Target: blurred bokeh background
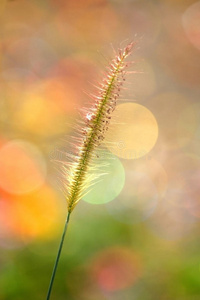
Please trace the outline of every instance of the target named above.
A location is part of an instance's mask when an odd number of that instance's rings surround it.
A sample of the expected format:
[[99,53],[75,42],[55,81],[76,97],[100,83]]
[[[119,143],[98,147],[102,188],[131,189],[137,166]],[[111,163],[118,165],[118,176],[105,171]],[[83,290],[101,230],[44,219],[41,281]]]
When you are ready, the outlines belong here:
[[[63,160],[63,152],[68,150],[68,136],[73,135],[75,121],[80,118],[77,108],[87,105],[89,100],[85,92],[93,92],[95,88],[91,84],[99,81],[108,61],[113,55],[113,48],[122,47],[132,40],[137,43],[131,59],[134,63],[129,70],[137,72],[128,77],[122,101],[117,109],[120,128],[112,128],[109,138],[116,144],[115,148],[107,147],[114,159],[108,168],[109,174],[78,205],[73,213],[53,290],[52,299],[85,300],[197,300],[200,294],[200,245],[199,241],[200,217],[200,16],[200,2],[191,0],[0,0],[0,300],[44,300],[46,293],[66,214],[66,203],[58,185],[59,166],[51,160]],[[98,161],[106,160],[105,156]]]

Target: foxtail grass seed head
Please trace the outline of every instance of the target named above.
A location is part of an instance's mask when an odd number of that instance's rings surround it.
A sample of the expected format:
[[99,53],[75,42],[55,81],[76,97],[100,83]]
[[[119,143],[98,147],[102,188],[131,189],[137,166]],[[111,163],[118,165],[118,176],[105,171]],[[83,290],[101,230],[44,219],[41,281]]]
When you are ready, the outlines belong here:
[[117,54],[110,64],[108,71],[98,89],[98,94],[93,97],[94,104],[89,111],[86,111],[83,126],[79,129],[80,137],[79,145],[77,147],[76,155],[70,155],[71,162],[63,165],[62,171],[64,178],[64,188],[66,196],[68,208],[70,214],[78,202],[85,194],[92,181],[95,179],[95,174],[92,178],[88,171],[95,166],[91,165],[96,155],[95,151],[101,144],[104,139],[106,131],[108,130],[109,124],[112,117],[112,113],[115,109],[126,74],[126,69],[129,64],[125,61],[131,52],[134,44],[130,43],[123,49],[119,49]]

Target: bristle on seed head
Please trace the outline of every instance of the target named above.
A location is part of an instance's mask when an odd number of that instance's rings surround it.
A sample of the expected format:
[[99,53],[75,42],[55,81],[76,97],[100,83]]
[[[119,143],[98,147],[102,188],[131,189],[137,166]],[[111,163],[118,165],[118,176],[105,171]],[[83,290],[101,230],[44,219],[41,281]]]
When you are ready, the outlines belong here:
[[126,59],[132,51],[134,45],[133,41],[123,49],[119,49],[111,63],[103,81],[99,86],[97,95],[93,96],[94,100],[94,105],[90,110],[86,112],[84,120],[85,126],[80,129],[81,138],[79,146],[77,146],[77,153],[73,156],[75,157],[74,162],[70,163],[69,168],[67,168],[65,164],[63,167],[64,185],[68,208],[68,212],[71,213],[78,201],[83,197],[95,176],[92,177],[87,174],[91,167],[93,169],[92,163],[95,156],[95,151],[101,144],[104,139],[105,134],[108,129],[112,114],[115,109],[121,90],[121,88],[124,82],[126,73],[125,70],[128,66]]

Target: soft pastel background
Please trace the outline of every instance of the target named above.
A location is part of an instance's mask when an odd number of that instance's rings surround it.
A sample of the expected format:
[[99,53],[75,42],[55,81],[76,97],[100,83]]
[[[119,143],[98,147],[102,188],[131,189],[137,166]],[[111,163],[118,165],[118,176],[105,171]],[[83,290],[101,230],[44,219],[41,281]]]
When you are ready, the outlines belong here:
[[[108,148],[116,157],[108,168],[110,173],[76,208],[72,215],[52,295],[52,300],[195,300],[200,298],[200,245],[199,241],[200,217],[200,24],[200,2],[191,0],[15,0],[0,0],[0,300],[45,300],[46,293],[66,214],[66,205],[64,197],[59,188],[59,166],[51,160],[64,160],[63,152],[68,150],[68,136],[73,135],[74,125],[80,117],[77,108],[87,105],[89,100],[85,92],[93,92],[95,88],[91,84],[99,81],[108,59],[113,57],[113,48],[126,46],[127,41],[135,40],[137,44],[131,59],[136,63],[129,70],[138,72],[128,77],[118,115],[121,126],[109,137],[116,145],[115,149]],[[108,155],[100,154],[99,162],[105,161]]]

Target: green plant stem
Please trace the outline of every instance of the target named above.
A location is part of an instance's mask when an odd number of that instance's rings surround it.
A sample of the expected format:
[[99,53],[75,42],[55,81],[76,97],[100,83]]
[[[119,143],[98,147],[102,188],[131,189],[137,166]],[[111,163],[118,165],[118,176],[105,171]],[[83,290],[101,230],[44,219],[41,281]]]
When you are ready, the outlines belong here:
[[61,253],[67,229],[70,217],[70,212],[68,212],[64,228],[62,236],[59,247],[56,259],[53,270],[50,282],[48,291],[46,300],[49,300],[51,295],[52,287],[54,282],[55,276],[57,269]]

